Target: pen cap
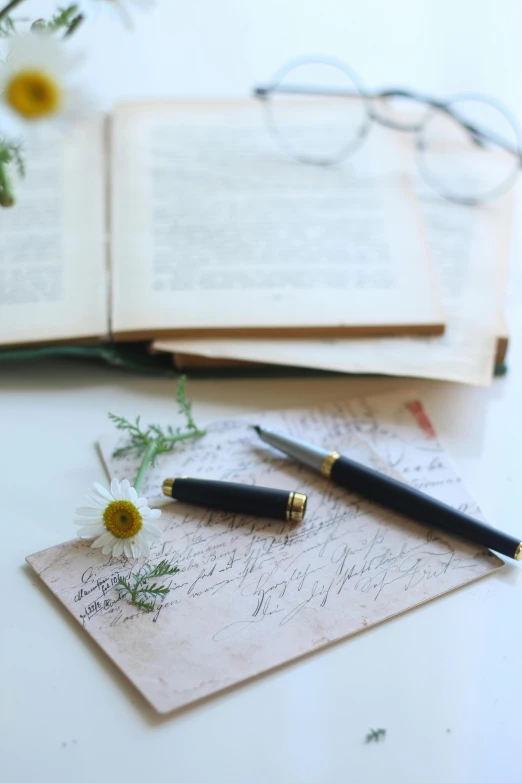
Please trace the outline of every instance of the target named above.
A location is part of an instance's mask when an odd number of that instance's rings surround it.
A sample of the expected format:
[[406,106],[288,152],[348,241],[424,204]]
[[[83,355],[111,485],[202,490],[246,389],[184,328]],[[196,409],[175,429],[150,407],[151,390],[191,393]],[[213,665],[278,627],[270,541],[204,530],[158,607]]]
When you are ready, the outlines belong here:
[[270,517],[286,521],[300,523],[306,511],[307,496],[298,492],[258,486],[233,482],[228,482],[182,477],[184,478],[166,479],[163,483],[163,494],[178,500],[218,509],[251,515]]

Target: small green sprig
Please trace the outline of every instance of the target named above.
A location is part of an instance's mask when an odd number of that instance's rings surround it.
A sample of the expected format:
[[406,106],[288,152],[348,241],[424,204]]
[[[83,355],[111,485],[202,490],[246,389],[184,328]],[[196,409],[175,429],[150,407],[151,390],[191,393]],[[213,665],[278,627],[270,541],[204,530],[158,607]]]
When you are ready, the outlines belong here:
[[25,0],[10,0],[4,7],[0,9],[0,20],[3,22],[10,17],[11,12]]
[[[14,164],[21,176],[25,175],[25,168],[19,144],[12,142],[0,137],[0,207],[12,207],[15,202],[14,190],[9,171],[10,164]],[[16,33],[16,23],[11,14],[24,0],[10,0],[5,6],[0,9],[0,38],[8,37]]]
[[43,19],[38,19],[31,25],[31,29],[51,33],[59,31],[63,31],[66,36],[71,35],[78,26],[83,20],[83,15],[79,13],[79,8],[77,4],[72,4],[63,8],[59,7],[56,13],[49,20]]
[[13,165],[16,169],[20,177],[25,177],[25,166],[23,158],[21,144],[0,137],[0,206],[5,207],[13,206],[15,200],[10,176],[7,170],[9,166]]
[[139,470],[133,485],[138,493],[140,489],[148,466],[154,466],[158,455],[172,451],[176,443],[206,434],[205,430],[198,428],[194,420],[192,410],[192,400],[186,398],[186,376],[182,376],[177,384],[176,400],[179,406],[179,411],[186,419],[185,427],[178,427],[174,430],[171,425],[165,429],[155,424],[149,424],[142,430],[140,415],[133,423],[123,417],[111,413],[107,414],[118,430],[128,433],[129,442],[113,451],[113,456],[117,457],[132,453],[143,457]]
[[377,729],[370,729],[365,739],[365,743],[375,742],[379,742],[381,738],[384,739],[386,734],[386,729],[381,728]]
[[[180,571],[176,566],[172,566],[168,560],[163,560],[155,566],[146,563],[136,572],[131,572],[128,579],[120,576],[116,586],[121,596],[128,597],[129,602],[135,606],[149,612],[153,610],[155,605],[154,600],[159,597],[164,598],[170,591],[170,587],[165,585],[159,585],[155,582],[149,585],[148,581],[174,575]],[[130,580],[134,580],[132,586]]]
[[16,24],[14,20],[10,16],[6,16],[0,19],[0,37],[3,38],[8,37],[16,33]]
[[25,177],[25,165],[22,153],[22,143],[0,139],[0,161],[7,164],[12,163],[14,164],[20,177]]

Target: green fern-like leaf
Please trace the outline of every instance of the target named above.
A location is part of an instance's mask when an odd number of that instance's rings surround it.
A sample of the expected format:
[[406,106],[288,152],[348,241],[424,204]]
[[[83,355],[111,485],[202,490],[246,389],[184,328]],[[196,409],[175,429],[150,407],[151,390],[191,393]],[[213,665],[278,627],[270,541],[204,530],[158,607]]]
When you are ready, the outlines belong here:
[[178,427],[174,430],[172,426],[164,428],[155,423],[149,424],[145,429],[141,425],[141,417],[137,416],[134,422],[112,413],[108,414],[109,418],[118,430],[127,434],[129,442],[117,447],[113,453],[115,457],[131,454],[141,456],[152,446],[150,459],[151,465],[155,465],[158,455],[172,451],[177,443],[195,437],[200,437],[205,434],[205,430],[199,429],[194,420],[192,410],[192,401],[186,398],[186,376],[182,376],[177,383],[176,400],[179,406],[179,413],[185,417],[185,428]]
[[162,577],[168,575],[173,575],[179,572],[179,570],[176,566],[172,566],[168,560],[162,560],[161,562],[151,569],[146,578],[157,578]]
[[169,591],[169,588],[165,586],[158,586],[155,582],[153,585],[149,586],[144,585],[140,590],[140,594],[155,595],[167,595]]
[[[121,596],[128,597],[129,602],[134,605],[147,611],[153,611],[155,604],[149,601],[143,600],[148,597],[157,598],[164,598],[170,591],[170,587],[166,585],[159,585],[155,582],[149,585],[147,580],[154,579],[158,579],[167,576],[171,576],[179,572],[179,569],[171,564],[168,560],[163,560],[154,566],[149,563],[144,563],[138,571],[130,573],[128,579],[125,577],[119,577],[116,586]],[[131,586],[131,579],[133,583]]]
[[25,174],[25,164],[23,158],[23,153],[22,146],[20,143],[0,137],[0,164],[13,164],[22,178]]
[[68,32],[76,21],[79,15],[79,9],[77,4],[72,4],[62,8],[58,8],[57,12],[49,19],[39,19],[32,24],[31,29],[51,33],[63,30]]
[[386,729],[380,728],[378,729],[371,729],[366,736],[365,741],[366,743],[375,742],[379,742],[380,740],[385,738],[386,733]]

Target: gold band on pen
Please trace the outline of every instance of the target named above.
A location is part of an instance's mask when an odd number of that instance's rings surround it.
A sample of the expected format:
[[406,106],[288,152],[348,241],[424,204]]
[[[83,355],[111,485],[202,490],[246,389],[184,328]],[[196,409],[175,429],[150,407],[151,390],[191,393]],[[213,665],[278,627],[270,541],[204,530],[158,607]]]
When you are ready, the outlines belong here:
[[330,478],[331,473],[333,465],[341,456],[337,451],[332,451],[325,457],[321,465],[321,473],[325,478]]
[[515,549],[514,558],[516,560],[522,560],[522,541],[518,546],[516,550]]
[[168,497],[172,497],[172,488],[176,479],[168,478],[163,481],[162,487],[162,491],[164,495]]
[[289,494],[286,512],[286,520],[292,522],[302,522],[306,508],[307,496],[298,492],[290,492]]

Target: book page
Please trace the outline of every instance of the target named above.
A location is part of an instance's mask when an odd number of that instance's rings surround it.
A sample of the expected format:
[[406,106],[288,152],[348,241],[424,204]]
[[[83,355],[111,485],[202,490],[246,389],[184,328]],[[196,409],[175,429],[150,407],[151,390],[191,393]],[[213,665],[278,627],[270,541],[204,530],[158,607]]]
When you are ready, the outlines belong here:
[[157,336],[159,332],[201,333],[305,330],[309,333],[375,333],[404,332],[441,333],[444,321],[439,294],[410,180],[405,174],[386,174],[387,162],[402,153],[392,135],[383,140],[373,133],[359,152],[339,166],[309,166],[281,154],[264,126],[260,106],[247,102],[234,104],[156,104],[119,107],[113,125],[112,184],[113,329],[119,336]]
[[[169,581],[170,594],[157,599],[150,613],[129,604],[116,590],[117,579],[140,567],[121,558],[104,556],[87,541],[76,539],[28,557],[28,562],[59,600],[158,712],[168,712],[255,676],[410,609],[500,568],[503,562],[486,549],[387,510],[338,486],[259,441],[250,424],[259,423],[338,451],[413,484],[417,488],[476,517],[481,515],[439,443],[429,420],[415,393],[342,402],[320,408],[276,412],[211,422],[203,439],[184,443],[171,454],[161,456],[142,490],[162,511],[163,544],[153,546],[150,562],[155,564],[166,558],[180,569]],[[235,481],[307,493],[308,503],[304,521],[299,525],[170,501],[160,495],[163,478],[183,475]],[[112,435],[99,444],[110,475],[133,480],[140,462],[132,457],[112,458],[117,441]]]
[[420,204],[427,227],[431,252],[440,274],[443,302],[449,317],[445,333],[442,337],[410,337],[390,338],[274,340],[214,339],[155,341],[154,348],[168,352],[186,354],[186,365],[190,367],[190,355],[329,370],[352,373],[374,373],[438,379],[486,386],[492,381],[498,338],[502,338],[505,347],[506,324],[502,316],[505,280],[510,252],[514,197],[512,192],[500,200],[474,208],[464,207],[447,202],[423,190],[421,194]]
[[16,182],[16,204],[10,208],[0,209],[0,346],[105,336],[108,331],[108,297],[106,267],[105,220],[104,121],[101,116],[50,135],[37,137],[27,155],[26,178]]

